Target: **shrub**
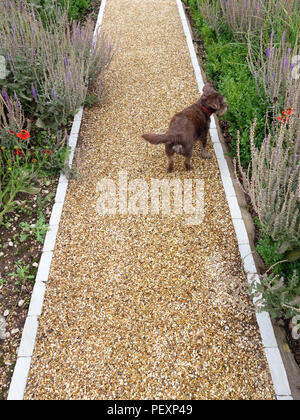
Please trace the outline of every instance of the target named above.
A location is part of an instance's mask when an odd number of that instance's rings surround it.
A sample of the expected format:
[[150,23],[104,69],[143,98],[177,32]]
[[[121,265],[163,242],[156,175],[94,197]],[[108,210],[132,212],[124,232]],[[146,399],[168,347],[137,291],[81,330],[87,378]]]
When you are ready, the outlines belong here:
[[256,298],[256,306],[259,311],[268,311],[273,318],[280,318],[289,319],[295,316],[299,316],[300,310],[300,278],[299,271],[294,271],[290,278],[286,279],[275,274],[260,276],[260,283],[253,281],[251,285],[251,294],[252,298]]
[[[10,96],[17,92],[23,105],[25,113],[35,117],[38,127],[44,128],[49,127],[56,128],[67,123],[77,109],[84,103],[87,91],[92,82],[96,81],[100,73],[111,60],[111,48],[103,35],[97,44],[93,43],[93,23],[88,19],[84,26],[74,22],[70,28],[66,12],[58,9],[55,17],[49,17],[49,24],[45,27],[42,20],[33,7],[22,1],[18,4],[13,0],[6,4],[0,2],[0,52],[6,57],[9,73],[6,79],[0,80],[0,88],[4,87]],[[102,93],[100,87],[97,92],[100,101]]]
[[256,148],[254,143],[255,133],[255,124],[252,126],[250,138],[251,146],[251,164],[246,172],[242,167],[240,160],[238,160],[240,173],[242,174],[244,191],[249,195],[253,207],[258,216],[263,232],[271,237],[273,241],[279,243],[278,253],[283,254],[287,251],[292,251],[296,249],[300,249],[300,138],[298,129],[294,138],[295,120],[295,116],[291,115],[289,121],[282,124],[278,122],[279,126],[273,137],[269,135],[262,144],[260,150]]
[[42,18],[45,23],[47,23],[49,17],[55,15],[59,7],[62,9],[67,10],[69,19],[78,20],[86,13],[91,2],[91,0],[27,0],[27,3],[29,3],[38,11]]
[[267,1],[261,0],[198,0],[198,6],[201,14],[206,22],[220,35],[225,27],[230,29],[236,41],[241,42],[245,41],[249,32],[250,32],[254,41],[262,31],[264,34],[265,41],[267,44],[271,32],[274,31],[280,37],[283,31],[288,32],[288,38],[292,45],[296,44],[298,35],[299,19],[299,9],[300,5],[298,0],[280,0],[282,1],[272,0]]
[[300,89],[298,89],[300,81],[294,74],[294,68],[298,62],[300,55],[300,48],[297,42],[292,50],[288,41],[286,32],[283,32],[279,45],[274,44],[274,33],[273,31],[266,48],[262,32],[260,36],[260,49],[259,54],[253,53],[253,49],[250,37],[248,40],[248,55],[247,59],[252,73],[256,81],[258,95],[261,96],[262,88],[265,95],[273,106],[274,110],[284,109],[289,106],[291,107],[293,103],[297,104],[297,108],[300,108]]
[[67,152],[67,134],[59,131],[55,135],[48,132],[35,133],[35,139],[31,136],[29,127],[24,128],[26,122],[21,104],[16,94],[13,100],[10,98],[5,90],[3,91],[5,98],[0,94],[0,226],[2,222],[4,215],[13,211],[17,206],[17,194],[22,193],[36,194],[39,190],[34,187],[34,182],[36,178],[43,175],[52,175],[62,170],[69,171],[65,164]]

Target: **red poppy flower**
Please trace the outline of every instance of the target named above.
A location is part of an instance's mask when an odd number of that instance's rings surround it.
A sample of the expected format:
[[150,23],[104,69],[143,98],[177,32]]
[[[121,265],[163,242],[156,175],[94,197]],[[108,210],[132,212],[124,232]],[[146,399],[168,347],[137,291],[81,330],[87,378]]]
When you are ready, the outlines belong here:
[[21,139],[24,140],[26,140],[31,137],[28,131],[22,129],[20,133],[16,133],[16,136]]
[[15,153],[20,156],[23,156],[23,152],[19,149],[17,149]]
[[293,111],[297,110],[295,108],[291,109],[293,108],[288,108],[286,111],[288,115],[291,115]]
[[52,151],[47,149],[43,151],[45,152],[43,153],[50,155],[52,154]]
[[296,110],[295,108],[291,109],[293,108],[286,108],[288,109],[284,110],[281,112],[282,116],[283,117],[277,117],[277,120],[284,124],[285,123],[289,120],[289,116],[293,114],[291,113]]
[[286,117],[277,117],[277,120],[280,121],[282,122],[280,123],[285,123],[286,121]]

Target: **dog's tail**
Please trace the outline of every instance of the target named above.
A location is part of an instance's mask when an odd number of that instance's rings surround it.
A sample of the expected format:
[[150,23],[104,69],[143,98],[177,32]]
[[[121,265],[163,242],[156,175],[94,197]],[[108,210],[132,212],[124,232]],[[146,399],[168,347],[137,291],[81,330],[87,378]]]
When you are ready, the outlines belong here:
[[142,137],[146,140],[152,144],[159,144],[164,143],[162,144],[171,143],[177,144],[180,143],[181,137],[181,136],[170,135],[166,134],[143,134]]

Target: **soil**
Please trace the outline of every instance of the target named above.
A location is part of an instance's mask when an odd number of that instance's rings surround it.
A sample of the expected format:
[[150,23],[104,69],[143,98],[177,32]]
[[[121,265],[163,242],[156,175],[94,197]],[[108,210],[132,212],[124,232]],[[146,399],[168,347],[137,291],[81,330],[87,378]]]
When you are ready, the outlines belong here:
[[[16,359],[18,350],[34,284],[34,281],[43,245],[40,238],[35,234],[38,220],[45,216],[45,222],[44,226],[48,223],[54,201],[55,193],[58,180],[49,180],[45,182],[39,180],[36,184],[40,189],[39,194],[34,196],[21,194],[16,197],[19,203],[18,209],[13,213],[6,215],[6,223],[0,227],[0,316],[5,319],[5,325],[3,333],[7,337],[0,341],[0,400],[6,399],[8,390]],[[16,275],[17,266],[26,267],[26,279]],[[28,232],[22,227],[24,222],[28,228]],[[41,234],[44,238],[45,232]]]

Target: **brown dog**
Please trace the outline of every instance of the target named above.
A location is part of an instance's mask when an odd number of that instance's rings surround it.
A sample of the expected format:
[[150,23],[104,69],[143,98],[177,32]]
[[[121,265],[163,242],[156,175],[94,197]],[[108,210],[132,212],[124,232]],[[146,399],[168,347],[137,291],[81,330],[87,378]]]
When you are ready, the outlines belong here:
[[210,83],[204,86],[202,94],[199,101],[175,115],[171,120],[167,133],[159,135],[155,134],[142,134],[143,138],[153,144],[165,143],[165,151],[168,158],[168,172],[172,172],[174,168],[174,153],[183,155],[186,158],[184,162],[186,170],[191,170],[192,168],[190,161],[192,156],[194,140],[200,139],[203,145],[202,158],[211,158],[210,153],[206,151],[207,136],[210,125],[210,118],[213,113],[217,113],[219,115],[223,115],[227,110],[227,105],[223,96],[216,91]]

